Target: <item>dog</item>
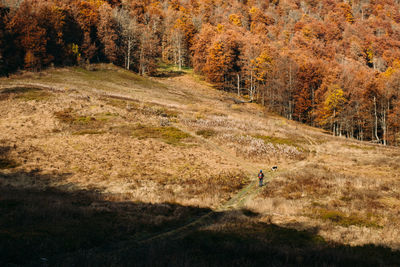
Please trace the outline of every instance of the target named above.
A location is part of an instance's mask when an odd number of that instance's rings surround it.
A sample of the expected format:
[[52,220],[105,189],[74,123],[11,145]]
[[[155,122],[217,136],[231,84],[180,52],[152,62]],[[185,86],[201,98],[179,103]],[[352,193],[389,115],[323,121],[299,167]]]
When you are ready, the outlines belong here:
[[273,171],[277,171],[278,167],[279,166],[274,166],[270,169]]

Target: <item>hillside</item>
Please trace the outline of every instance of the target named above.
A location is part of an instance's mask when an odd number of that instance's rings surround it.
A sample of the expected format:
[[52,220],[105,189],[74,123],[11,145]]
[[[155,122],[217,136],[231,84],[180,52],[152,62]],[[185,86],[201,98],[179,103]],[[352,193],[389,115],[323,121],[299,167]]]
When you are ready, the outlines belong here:
[[[158,77],[146,78],[112,65],[92,65],[90,70],[78,67],[50,69],[39,73],[26,73],[0,79],[0,259],[1,264],[35,265],[46,264],[65,266],[76,265],[176,265],[180,266],[235,265],[348,265],[356,263],[367,265],[397,265],[400,261],[400,174],[400,149],[336,137],[322,130],[297,123],[268,112],[255,103],[240,103],[235,95],[216,90],[189,70],[177,71],[167,67],[160,68]],[[261,168],[266,174],[264,187],[258,187],[256,175]],[[272,172],[271,167],[277,165],[279,170]]]
[[94,63],[111,63],[143,75],[155,75],[160,61],[182,68],[189,67],[219,89],[241,94],[284,117],[327,130],[338,136],[343,136],[400,147],[400,19],[400,3],[396,0],[356,0],[352,1],[334,0],[267,0],[263,1],[247,0],[67,0],[2,0],[0,4],[0,76],[7,76],[20,70],[38,71],[51,67],[78,66]]

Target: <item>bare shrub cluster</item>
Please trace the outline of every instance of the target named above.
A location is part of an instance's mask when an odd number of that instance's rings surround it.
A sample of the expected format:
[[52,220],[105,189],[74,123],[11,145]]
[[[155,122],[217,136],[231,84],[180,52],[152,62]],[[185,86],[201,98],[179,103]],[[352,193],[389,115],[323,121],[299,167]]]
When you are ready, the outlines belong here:
[[247,135],[239,135],[231,134],[228,133],[217,136],[218,141],[226,144],[233,149],[236,150],[237,154],[245,155],[247,157],[263,157],[268,156],[283,157],[291,159],[298,159],[304,156],[302,152],[296,147],[284,144],[276,144],[265,142],[264,140]]
[[220,116],[214,115],[206,118],[186,119],[182,120],[182,123],[186,124],[187,126],[199,128],[220,128],[226,131],[232,132],[233,131],[238,131],[238,130],[247,132],[251,129],[252,130],[265,130],[269,125],[261,125],[261,123],[257,121],[238,119],[240,118],[234,118],[227,116]]

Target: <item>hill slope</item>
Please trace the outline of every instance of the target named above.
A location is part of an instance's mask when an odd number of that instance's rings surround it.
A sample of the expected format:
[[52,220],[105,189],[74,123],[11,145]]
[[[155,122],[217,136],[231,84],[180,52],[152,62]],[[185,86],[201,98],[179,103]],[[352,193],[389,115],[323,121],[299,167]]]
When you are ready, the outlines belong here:
[[[141,265],[154,264],[154,253],[165,253],[160,262],[176,261],[176,265],[195,264],[220,264],[225,255],[237,255],[222,265],[240,264],[249,265],[275,262],[279,264],[346,263],[358,261],[370,264],[394,264],[400,255],[389,250],[399,248],[400,150],[331,136],[319,130],[290,121],[268,113],[256,104],[238,102],[234,95],[214,90],[190,72],[173,72],[162,70],[159,78],[144,78],[111,65],[95,65],[91,71],[80,68],[53,69],[37,74],[26,74],[0,80],[1,203],[0,261],[7,263],[36,263],[43,257],[55,264],[85,262],[90,265],[118,263],[124,265],[135,262]],[[259,169],[265,169],[267,183],[261,188],[257,187],[256,175]],[[389,248],[373,248],[374,254],[370,253],[371,247],[346,248],[347,244],[358,246],[368,244],[381,245]],[[278,172],[269,171],[272,165],[278,165]],[[21,257],[22,250],[27,256]]]

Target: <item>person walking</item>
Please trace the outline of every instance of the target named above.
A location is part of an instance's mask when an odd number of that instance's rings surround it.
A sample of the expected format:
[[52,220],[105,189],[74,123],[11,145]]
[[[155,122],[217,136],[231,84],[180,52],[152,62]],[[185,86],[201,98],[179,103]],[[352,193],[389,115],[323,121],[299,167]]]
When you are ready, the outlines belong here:
[[258,172],[259,186],[261,187],[263,185],[263,181],[264,175],[261,169],[259,173]]

